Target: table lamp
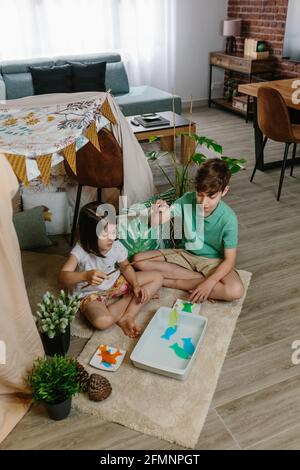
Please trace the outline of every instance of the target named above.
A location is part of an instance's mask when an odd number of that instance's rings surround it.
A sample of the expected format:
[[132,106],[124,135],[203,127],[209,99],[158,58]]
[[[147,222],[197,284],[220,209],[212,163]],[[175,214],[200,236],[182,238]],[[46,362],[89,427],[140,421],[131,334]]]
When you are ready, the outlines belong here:
[[226,54],[230,54],[235,53],[237,52],[236,39],[237,36],[240,36],[241,32],[242,19],[228,19],[223,21],[223,36],[227,37],[226,46]]

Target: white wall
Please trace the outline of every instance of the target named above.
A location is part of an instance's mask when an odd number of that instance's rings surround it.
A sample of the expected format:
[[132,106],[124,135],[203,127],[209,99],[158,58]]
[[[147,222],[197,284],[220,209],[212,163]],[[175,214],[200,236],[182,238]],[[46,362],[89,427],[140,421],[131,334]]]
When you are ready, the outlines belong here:
[[[209,53],[212,51],[218,51],[223,49],[224,43],[224,39],[221,35],[221,21],[227,17],[227,8],[228,0],[177,0],[177,32],[175,92],[182,97],[184,103],[189,101],[192,94],[195,105],[199,99],[202,102],[208,98],[209,64]],[[223,73],[214,68],[213,77],[213,81],[217,84],[223,82]],[[217,88],[213,93],[218,93]]]

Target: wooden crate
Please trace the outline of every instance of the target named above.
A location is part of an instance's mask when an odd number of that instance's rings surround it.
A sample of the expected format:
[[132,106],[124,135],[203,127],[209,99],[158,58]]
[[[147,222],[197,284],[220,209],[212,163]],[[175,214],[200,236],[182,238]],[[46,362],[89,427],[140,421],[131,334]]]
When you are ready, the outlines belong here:
[[246,38],[244,44],[244,56],[247,57],[257,60],[261,59],[265,59],[269,57],[269,51],[259,52],[257,52],[257,47],[259,42],[261,42],[261,41],[254,39],[250,38]]

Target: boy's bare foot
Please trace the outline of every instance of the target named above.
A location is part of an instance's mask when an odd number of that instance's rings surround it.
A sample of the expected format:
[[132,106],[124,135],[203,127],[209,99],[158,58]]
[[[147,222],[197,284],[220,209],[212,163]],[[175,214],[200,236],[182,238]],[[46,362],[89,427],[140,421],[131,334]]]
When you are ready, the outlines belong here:
[[134,319],[129,316],[125,316],[119,320],[117,324],[123,331],[125,335],[131,338],[134,338],[140,335],[141,331],[141,327],[140,329],[134,322]]

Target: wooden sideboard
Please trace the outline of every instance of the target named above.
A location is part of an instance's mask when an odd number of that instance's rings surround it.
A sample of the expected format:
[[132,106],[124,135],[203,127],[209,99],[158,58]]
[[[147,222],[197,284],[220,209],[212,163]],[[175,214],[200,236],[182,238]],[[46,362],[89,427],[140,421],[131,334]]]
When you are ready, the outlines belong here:
[[209,99],[208,104],[210,108],[212,103],[222,107],[246,116],[246,121],[248,121],[249,115],[249,107],[250,97],[248,97],[247,112],[233,108],[232,103],[223,98],[212,99],[212,81],[213,67],[217,67],[225,70],[229,72],[229,77],[231,77],[234,72],[245,75],[247,80],[251,83],[253,76],[265,73],[273,73],[275,68],[276,58],[271,56],[265,59],[254,59],[250,57],[246,57],[240,54],[234,54],[230,55],[223,52],[210,52],[210,66],[209,89]]

